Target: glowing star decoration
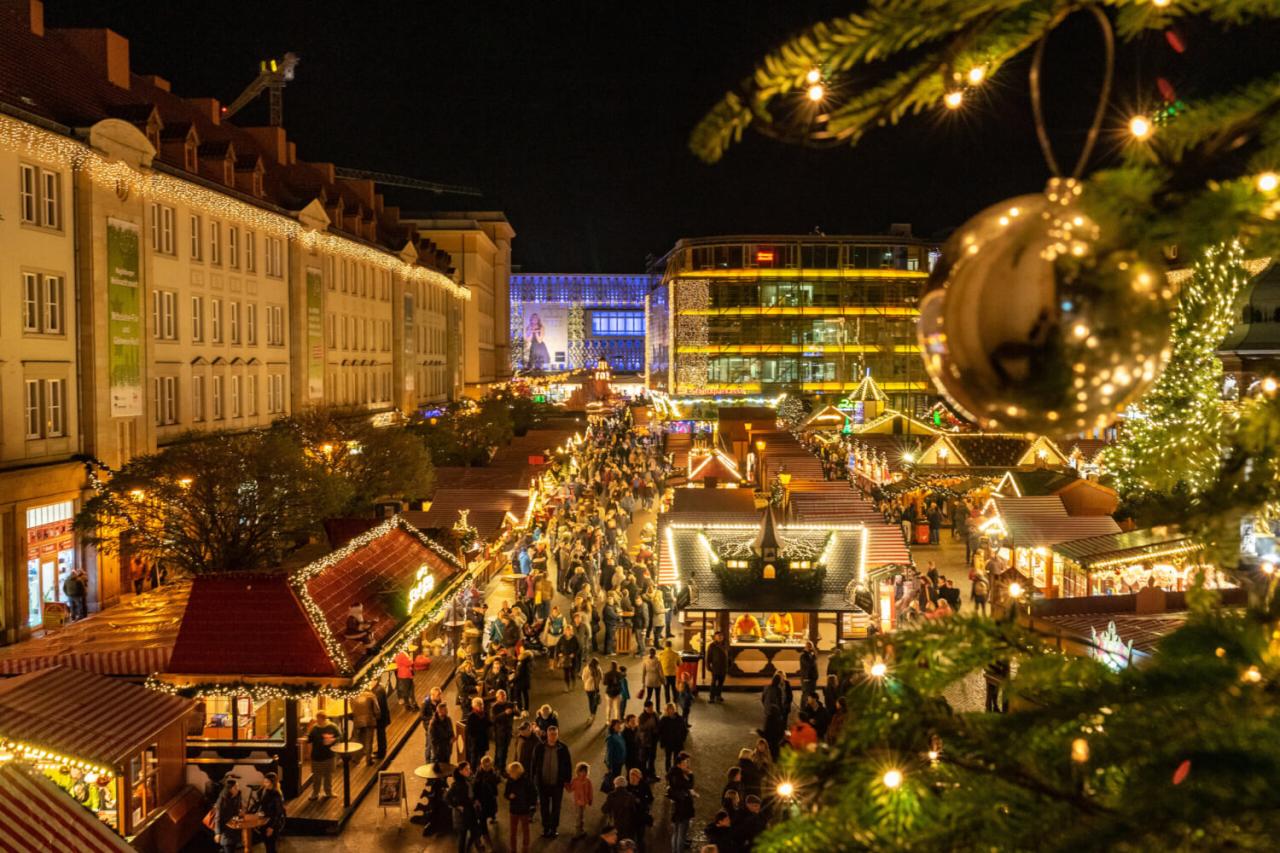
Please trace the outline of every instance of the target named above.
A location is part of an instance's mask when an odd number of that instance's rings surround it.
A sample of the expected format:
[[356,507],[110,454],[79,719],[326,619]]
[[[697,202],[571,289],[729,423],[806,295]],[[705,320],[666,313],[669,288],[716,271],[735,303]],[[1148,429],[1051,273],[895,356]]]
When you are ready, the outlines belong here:
[[1096,628],[1091,628],[1091,656],[1100,661],[1114,671],[1118,671],[1130,663],[1132,655],[1132,642],[1125,642],[1118,634],[1115,623],[1111,621],[1105,631],[1101,633],[1097,632]]
[[408,613],[412,614],[417,608],[432,592],[435,588],[435,579],[426,564],[422,564],[417,571],[414,584],[408,591]]

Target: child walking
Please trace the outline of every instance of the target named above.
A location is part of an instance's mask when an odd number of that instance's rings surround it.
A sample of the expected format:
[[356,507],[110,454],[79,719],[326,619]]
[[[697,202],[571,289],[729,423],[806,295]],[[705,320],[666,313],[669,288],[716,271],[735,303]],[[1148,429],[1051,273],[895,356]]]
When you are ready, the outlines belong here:
[[588,763],[582,761],[576,765],[575,775],[570,784],[570,788],[577,811],[577,828],[575,838],[585,837],[585,815],[587,808],[593,803],[593,786],[590,776],[590,768]]

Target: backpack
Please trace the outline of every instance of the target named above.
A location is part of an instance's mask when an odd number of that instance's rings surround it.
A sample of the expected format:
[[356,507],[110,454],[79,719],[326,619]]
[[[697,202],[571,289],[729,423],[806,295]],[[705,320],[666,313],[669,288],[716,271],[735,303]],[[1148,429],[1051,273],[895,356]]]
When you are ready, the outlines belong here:
[[983,596],[987,595],[989,587],[987,581],[982,579],[977,579],[974,583],[974,595],[978,595]]

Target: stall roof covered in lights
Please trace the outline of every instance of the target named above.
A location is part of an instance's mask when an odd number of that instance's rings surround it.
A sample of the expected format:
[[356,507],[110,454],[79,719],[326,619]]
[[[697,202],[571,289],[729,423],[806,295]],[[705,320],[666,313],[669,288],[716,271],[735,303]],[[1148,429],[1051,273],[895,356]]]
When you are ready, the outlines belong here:
[[689,468],[688,481],[692,483],[715,479],[716,483],[735,484],[741,481],[742,477],[735,462],[721,450],[718,449],[711,453],[689,455]]
[[131,683],[67,667],[54,667],[0,681],[0,738],[32,746],[74,759],[95,764],[112,772],[164,729],[190,712],[193,706],[191,700],[146,689]]
[[1061,498],[1056,496],[1032,497],[996,497],[989,501],[984,511],[989,517],[982,524],[982,530],[1003,532],[1011,545],[1022,548],[1045,547],[1076,539],[1120,533],[1120,528],[1110,516],[1070,516]]
[[1102,535],[1056,543],[1050,550],[1084,568],[1105,568],[1155,560],[1183,557],[1200,552],[1203,547],[1175,526],[1162,526],[1119,533]]
[[[180,685],[234,675],[265,680],[313,678],[335,687],[344,687],[371,670],[375,663],[392,652],[395,639],[422,622],[431,609],[430,605],[464,569],[452,555],[397,516],[326,557],[293,572],[252,576],[228,575],[196,578],[168,669],[161,680]],[[348,610],[357,603],[363,607],[363,619],[371,624],[368,648],[363,640],[346,636]]]
[[1020,435],[991,433],[947,433],[938,435],[932,444],[921,454],[920,465],[932,466],[984,468],[1001,468],[1005,469],[1041,465],[1066,465],[1066,457],[1053,441],[1046,436],[1028,437]]

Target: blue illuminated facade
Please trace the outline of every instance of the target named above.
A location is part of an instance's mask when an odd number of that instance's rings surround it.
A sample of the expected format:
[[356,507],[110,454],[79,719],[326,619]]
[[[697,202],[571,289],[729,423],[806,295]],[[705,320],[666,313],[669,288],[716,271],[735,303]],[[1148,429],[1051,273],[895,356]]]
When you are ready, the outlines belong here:
[[645,369],[645,297],[662,277],[654,275],[530,274],[518,273],[510,275],[512,368],[522,370],[562,370],[594,367],[600,358],[606,358],[615,372],[640,373]]

